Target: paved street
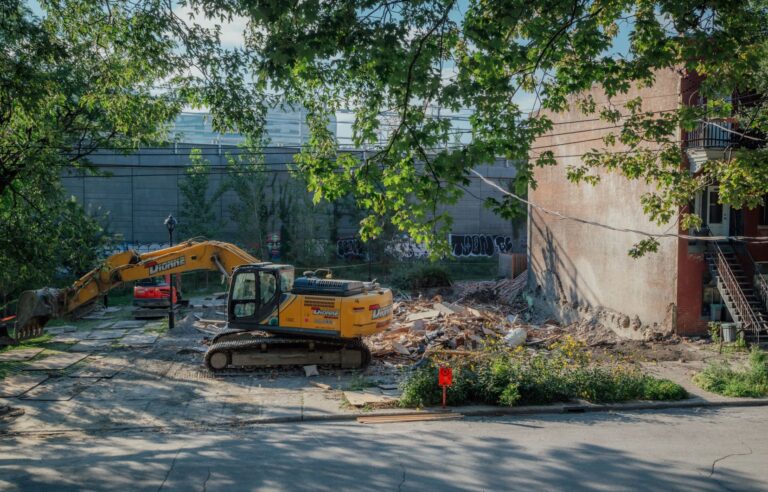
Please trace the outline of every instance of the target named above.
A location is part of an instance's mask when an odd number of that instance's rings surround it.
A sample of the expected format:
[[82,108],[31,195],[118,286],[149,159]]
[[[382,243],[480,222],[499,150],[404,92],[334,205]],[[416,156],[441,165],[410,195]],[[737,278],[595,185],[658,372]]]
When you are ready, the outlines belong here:
[[0,440],[0,487],[4,490],[253,490],[550,490],[618,490],[641,489],[672,490],[768,490],[768,413],[763,407],[610,414],[606,413],[395,424],[363,425],[356,422],[262,425],[231,430],[176,433],[148,432],[48,437],[5,437]]

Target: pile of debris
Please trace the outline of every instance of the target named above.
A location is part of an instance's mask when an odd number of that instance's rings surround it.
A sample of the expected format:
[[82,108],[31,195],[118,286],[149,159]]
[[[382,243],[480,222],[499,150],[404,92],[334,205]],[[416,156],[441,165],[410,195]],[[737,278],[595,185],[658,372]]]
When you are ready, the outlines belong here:
[[367,341],[375,358],[383,359],[390,364],[408,364],[435,350],[447,350],[457,354],[481,349],[489,339],[502,340],[512,346],[523,344],[528,333],[518,322],[518,315],[513,313],[512,301],[525,286],[525,275],[512,280],[464,283],[458,288],[455,302],[446,302],[440,295],[429,299],[403,299],[396,302],[393,309],[394,319],[392,325],[384,332],[369,337]]

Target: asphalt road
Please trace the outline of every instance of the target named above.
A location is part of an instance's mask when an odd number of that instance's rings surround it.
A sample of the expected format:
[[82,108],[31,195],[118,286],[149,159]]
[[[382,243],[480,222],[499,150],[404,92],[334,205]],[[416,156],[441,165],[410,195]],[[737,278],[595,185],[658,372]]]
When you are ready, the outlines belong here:
[[459,490],[768,490],[768,408],[726,408],[720,409],[482,419],[442,422],[365,425],[354,422],[268,425],[213,431],[112,433],[103,435],[46,437],[40,436],[0,437],[0,490],[195,490],[218,491],[251,490],[389,490],[396,491]]

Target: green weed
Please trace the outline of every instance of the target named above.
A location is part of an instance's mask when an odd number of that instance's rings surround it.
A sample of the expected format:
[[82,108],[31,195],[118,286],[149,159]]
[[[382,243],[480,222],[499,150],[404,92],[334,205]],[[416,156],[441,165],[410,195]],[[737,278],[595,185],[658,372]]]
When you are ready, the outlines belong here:
[[452,405],[460,405],[481,403],[505,406],[513,406],[519,404],[545,404],[568,401],[578,398],[593,402],[616,402],[632,400],[674,400],[686,398],[688,393],[680,386],[668,380],[658,379],[644,374],[632,366],[621,364],[598,366],[592,364],[590,356],[573,339],[567,339],[549,349],[532,355],[521,349],[487,352],[473,359],[456,359],[430,362],[416,371],[403,383],[401,405],[407,407],[417,407],[435,405],[441,401],[442,391],[437,384],[437,369],[439,365],[447,365],[453,368],[453,385],[447,389],[447,402]]
[[725,362],[710,363],[705,369],[694,377],[694,382],[707,391],[727,396],[738,397],[762,397],[768,395],[768,354],[754,346],[750,353],[748,367],[742,370],[735,369]]

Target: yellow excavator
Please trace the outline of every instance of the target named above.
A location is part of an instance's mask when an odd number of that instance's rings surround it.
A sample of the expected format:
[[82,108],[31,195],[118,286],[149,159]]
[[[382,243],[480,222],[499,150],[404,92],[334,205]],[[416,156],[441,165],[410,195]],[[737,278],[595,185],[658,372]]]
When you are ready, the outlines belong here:
[[316,272],[307,272],[295,279],[293,266],[259,261],[235,245],[223,242],[190,240],[175,246],[141,254],[130,250],[110,256],[99,266],[65,289],[46,288],[22,293],[19,299],[15,323],[7,329],[9,338],[18,340],[42,335],[45,324],[52,318],[64,316],[78,317],[87,312],[111,289],[124,282],[144,279],[162,275],[202,270],[219,271],[229,278],[227,310],[228,328],[214,337],[205,356],[206,366],[216,371],[233,368],[320,364],[351,368],[365,367],[370,361],[370,353],[361,338],[384,330],[392,323],[392,292],[373,282],[320,278]]

